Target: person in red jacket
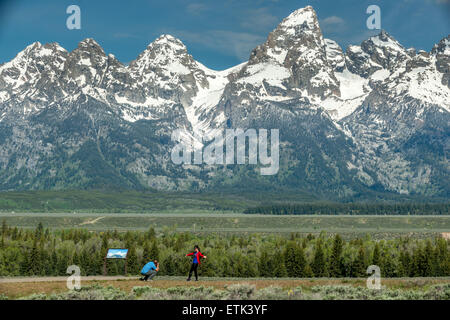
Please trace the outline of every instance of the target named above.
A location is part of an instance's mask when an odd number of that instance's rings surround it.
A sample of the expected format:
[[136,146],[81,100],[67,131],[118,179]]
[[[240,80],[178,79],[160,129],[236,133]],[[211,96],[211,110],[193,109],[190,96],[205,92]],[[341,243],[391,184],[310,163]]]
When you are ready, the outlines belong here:
[[197,269],[199,264],[201,263],[200,260],[202,258],[206,259],[207,257],[200,252],[198,245],[197,244],[194,248],[194,252],[186,254],[186,256],[192,256],[194,257],[193,260],[187,281],[191,281],[192,271],[193,273],[194,271],[196,280],[194,281],[198,281],[198,276]]

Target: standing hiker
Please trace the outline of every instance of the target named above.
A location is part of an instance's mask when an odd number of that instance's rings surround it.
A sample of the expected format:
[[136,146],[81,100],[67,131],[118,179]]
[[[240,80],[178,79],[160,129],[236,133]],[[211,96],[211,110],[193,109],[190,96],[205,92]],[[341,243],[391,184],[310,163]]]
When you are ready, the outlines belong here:
[[142,267],[141,274],[144,276],[139,279],[139,280],[143,281],[147,281],[148,279],[153,280],[153,279],[159,270],[159,264],[157,260],[156,260],[148,262],[143,268]]
[[193,256],[193,260],[189,273],[189,277],[188,275],[187,281],[189,281],[191,280],[192,272],[194,272],[196,280],[194,281],[198,281],[198,276],[197,269],[199,264],[201,263],[200,260],[202,258],[206,259],[207,257],[200,252],[198,245],[197,244],[194,248],[194,252],[186,254],[186,256]]

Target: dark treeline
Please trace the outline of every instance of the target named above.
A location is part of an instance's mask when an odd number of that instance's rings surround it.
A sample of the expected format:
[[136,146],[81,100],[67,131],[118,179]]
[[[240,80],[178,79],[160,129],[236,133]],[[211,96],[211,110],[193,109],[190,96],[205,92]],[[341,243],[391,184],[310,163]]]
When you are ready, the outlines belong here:
[[[151,227],[147,232],[137,231],[120,232],[115,231],[97,232],[90,232],[84,229],[54,230],[44,229],[41,223],[35,230],[12,228],[3,223],[1,228],[0,249],[0,276],[64,276],[69,265],[79,265],[82,275],[102,275],[104,258],[108,248],[128,248],[128,274],[137,275],[144,264],[152,259],[158,259],[161,263],[160,275],[183,276],[189,269],[190,259],[184,256],[197,244],[208,257],[199,268],[201,276],[220,277],[367,277],[366,270],[369,265],[379,265],[382,277],[425,277],[450,276],[450,241],[441,238],[429,239],[418,239],[404,238],[376,241],[367,236],[363,239],[343,240],[340,235],[328,236],[323,232],[319,236],[294,234],[289,237],[271,234],[229,235],[210,234],[178,233],[167,230],[157,233]],[[108,266],[108,275],[120,274],[124,272],[124,261],[110,260]]]
[[294,215],[339,215],[343,214],[356,215],[450,215],[450,203],[405,203],[391,204],[375,203],[303,203],[301,204],[280,204],[247,208],[243,213],[252,214]]

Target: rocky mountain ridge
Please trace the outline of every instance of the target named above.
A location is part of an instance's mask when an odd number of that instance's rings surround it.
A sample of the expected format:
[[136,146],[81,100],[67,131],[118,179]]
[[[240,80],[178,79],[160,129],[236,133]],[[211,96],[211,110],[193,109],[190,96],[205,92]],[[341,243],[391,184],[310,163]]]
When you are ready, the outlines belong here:
[[[324,38],[314,9],[310,6],[292,12],[269,34],[266,42],[255,48],[246,62],[224,71],[211,70],[194,59],[180,40],[168,35],[161,35],[127,66],[105,52],[94,39],[85,39],[70,53],[55,43],[43,45],[36,41],[0,68],[0,190],[8,190],[116,187],[131,188],[154,188],[166,190],[203,190],[219,188],[258,188],[278,190],[305,190],[327,197],[349,197],[373,191],[391,193],[449,197],[449,165],[447,157],[450,141],[450,35],[443,39],[429,52],[406,49],[385,31],[345,50],[332,40]],[[184,130],[187,137],[206,136],[214,130],[228,128],[279,128],[281,141],[280,172],[274,177],[259,177],[255,166],[177,166],[170,161],[171,133],[178,129]],[[196,148],[202,148],[201,141],[196,141]]]

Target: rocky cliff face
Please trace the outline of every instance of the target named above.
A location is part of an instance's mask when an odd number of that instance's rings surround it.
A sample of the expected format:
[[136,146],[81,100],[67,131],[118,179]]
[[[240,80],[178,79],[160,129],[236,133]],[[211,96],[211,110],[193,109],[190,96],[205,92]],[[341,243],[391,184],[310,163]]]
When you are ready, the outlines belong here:
[[[449,166],[448,161],[450,110],[450,37],[443,38],[429,53],[407,49],[386,32],[343,50],[332,40],[323,38],[316,14],[311,6],[292,12],[271,32],[265,42],[253,50],[247,62],[224,71],[214,71],[195,61],[181,41],[169,35],[163,35],[150,44],[133,62],[125,66],[92,39],[83,40],[74,51],[68,52],[57,44],[31,44],[11,61],[0,66],[0,190],[112,187],[137,188],[151,187],[165,190],[223,188],[239,189],[306,190],[325,197],[352,197],[372,191],[449,197]],[[208,137],[213,130],[228,128],[280,129],[280,172],[275,176],[261,177],[255,165],[204,166],[174,165],[170,159],[173,130],[182,129],[186,138],[201,135]],[[202,148],[202,141],[195,141],[195,148]]]
[[383,62],[377,58],[383,68],[374,73],[378,73],[384,70],[386,77],[376,78],[369,82],[371,90],[361,105],[349,116],[340,122],[351,131],[358,150],[358,163],[375,173],[377,181],[390,190],[408,194],[412,193],[433,194],[438,189],[448,194],[449,165],[446,156],[449,146],[449,88],[446,82],[448,75],[448,55],[442,54],[446,49],[446,38],[429,53],[423,52],[407,54],[400,50],[395,54],[390,54],[393,58],[388,62]]

